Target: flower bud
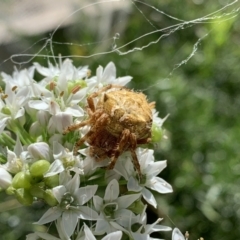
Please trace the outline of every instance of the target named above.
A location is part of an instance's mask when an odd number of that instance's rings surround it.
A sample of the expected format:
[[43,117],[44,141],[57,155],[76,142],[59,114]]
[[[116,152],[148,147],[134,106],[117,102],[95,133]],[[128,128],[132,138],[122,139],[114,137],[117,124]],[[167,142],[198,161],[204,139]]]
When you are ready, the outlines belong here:
[[43,142],[38,142],[36,143],[30,144],[27,149],[31,156],[35,159],[47,159],[51,158],[49,156],[49,147],[47,143]]
[[30,127],[29,132],[32,137],[37,137],[41,135],[43,131],[43,129],[41,125],[40,126],[39,122],[34,122]]
[[55,187],[59,185],[59,176],[57,175],[52,175],[54,176],[46,177],[44,178],[44,182],[47,187],[51,188]]
[[161,127],[157,125],[153,124],[152,126],[151,133],[152,131],[151,141],[155,143],[160,141],[162,139],[163,135],[163,131]]
[[11,185],[6,189],[6,193],[9,195],[11,195],[15,194],[15,190],[17,190],[12,186]]
[[1,111],[2,113],[7,115],[11,115],[11,109],[10,111],[9,107],[6,106],[2,108]]
[[49,169],[50,164],[51,163],[46,160],[41,160],[34,162],[31,166],[29,170],[31,175],[31,176],[36,177],[42,177],[45,172]]
[[31,205],[33,201],[33,197],[32,196],[28,190],[23,188],[20,188],[15,191],[15,196],[18,201],[22,204],[26,206],[27,206]]
[[50,115],[48,112],[41,110],[40,109],[37,113],[37,118],[40,125],[44,127],[45,125],[46,127],[49,121]]
[[59,203],[58,202],[54,196],[52,192],[52,190],[48,189],[46,190],[45,190],[43,198],[46,202],[46,203],[51,206],[55,206]]
[[22,188],[29,189],[31,186],[31,177],[29,173],[30,172],[21,172],[17,173],[14,177],[12,181],[12,186],[16,189]]

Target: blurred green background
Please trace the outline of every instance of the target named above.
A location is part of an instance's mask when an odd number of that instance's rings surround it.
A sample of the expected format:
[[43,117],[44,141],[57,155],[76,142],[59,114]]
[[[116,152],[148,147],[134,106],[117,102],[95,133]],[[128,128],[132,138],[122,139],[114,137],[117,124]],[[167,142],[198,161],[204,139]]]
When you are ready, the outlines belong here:
[[[164,217],[162,224],[177,227],[183,232],[188,231],[192,240],[204,237],[204,239],[235,240],[240,238],[240,140],[240,83],[239,74],[240,52],[239,44],[240,40],[240,27],[239,16],[227,20],[223,15],[239,8],[239,2],[214,16],[223,16],[216,20],[199,21],[195,24],[186,22],[200,18],[216,11],[226,5],[226,1],[183,0],[165,1],[150,0],[139,2],[130,2],[126,8],[121,6],[116,7],[114,2],[101,4],[101,8],[97,4],[97,12],[93,14],[95,6],[88,7],[86,11],[80,11],[73,15],[75,20],[65,25],[65,20],[53,35],[53,28],[39,34],[26,34],[12,30],[13,38],[9,41],[3,42],[0,48],[1,54],[1,70],[10,74],[13,69],[13,61],[7,59],[13,54],[25,53],[51,55],[51,49],[48,43],[44,46],[46,39],[52,38],[54,54],[63,56],[74,55],[79,57],[72,57],[75,66],[88,65],[94,76],[96,68],[100,65],[105,66],[110,60],[116,64],[118,76],[132,75],[133,79],[129,87],[143,91],[151,101],[155,101],[157,110],[162,118],[169,114],[164,126],[168,138],[154,147],[156,151],[156,160],[168,159],[168,167],[159,175],[173,186],[174,193],[166,195],[156,195],[159,204],[157,210],[149,209],[149,222],[153,221],[158,217]],[[22,236],[32,229],[30,223],[37,220],[43,210],[42,203],[30,208],[18,208],[7,211],[6,205],[11,200],[1,192],[2,205],[0,205],[0,239],[26,239]],[[33,59],[22,55],[12,59],[21,63],[17,68],[25,68],[37,61],[46,66],[50,58],[37,56]],[[90,56],[94,54],[112,51],[114,44],[119,47],[128,43],[121,51],[127,51],[145,46],[149,43],[155,41],[163,34],[167,35],[156,43],[145,48],[122,55],[115,52],[84,58],[79,56]],[[182,28],[170,34],[169,27],[182,22],[172,19],[161,13],[161,11],[182,20],[186,23]],[[198,40],[204,36],[208,34],[199,44],[194,56],[185,64],[174,70],[176,66],[189,56]],[[156,30],[157,32],[132,42],[132,40]],[[110,9],[107,13],[103,11],[107,5]],[[170,239],[169,233],[162,238]],[[55,0],[56,8],[61,6]],[[72,12],[78,8],[74,7]]]

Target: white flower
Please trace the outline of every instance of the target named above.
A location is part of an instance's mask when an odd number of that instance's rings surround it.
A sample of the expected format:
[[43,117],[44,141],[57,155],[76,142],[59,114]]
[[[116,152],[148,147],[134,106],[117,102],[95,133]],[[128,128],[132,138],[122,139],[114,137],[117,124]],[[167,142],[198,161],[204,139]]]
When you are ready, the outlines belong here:
[[99,234],[115,232],[116,230],[112,227],[111,222],[115,221],[121,225],[122,226],[126,226],[129,222],[129,217],[133,214],[130,210],[126,209],[142,195],[140,194],[131,194],[119,197],[119,185],[117,181],[117,180],[113,179],[108,185],[105,191],[104,199],[98,196],[94,196],[93,199],[94,205],[96,209],[100,214],[97,220],[95,231]]
[[[51,115],[55,115],[63,113],[68,114],[75,117],[83,117],[84,113],[83,109],[78,104],[87,96],[88,86],[81,88],[77,83],[78,88],[74,88],[74,90],[69,90],[69,86],[70,82],[75,85],[75,81],[80,80],[87,75],[87,67],[79,68],[78,69],[74,67],[69,59],[67,59],[59,66],[54,67],[50,62],[48,68],[41,67],[38,63],[35,63],[36,69],[43,75],[47,77],[36,86],[36,90],[39,86],[40,90],[41,90],[37,97],[41,96],[41,99],[29,101],[29,106],[34,109],[48,111]],[[50,88],[48,91],[47,87]]]
[[[63,96],[59,91],[56,95],[50,91],[44,90],[48,93],[46,94],[48,95],[42,96],[40,100],[30,100],[28,103],[31,108],[38,110],[48,111],[51,115],[55,115],[60,113],[63,112],[76,117],[82,117],[84,113],[83,109],[77,104],[86,96],[87,90],[87,88],[84,88],[73,94],[73,93],[68,94],[67,89],[67,85],[65,85],[65,90]],[[56,85],[55,88],[57,88]]]
[[[142,174],[142,179],[139,180],[137,175],[130,160],[118,161],[116,165],[114,170],[121,174],[128,182],[127,187],[128,191],[141,192],[142,195],[147,202],[156,208],[157,207],[157,203],[153,194],[147,188],[154,190],[160,193],[169,193],[173,191],[171,185],[161,178],[156,176],[166,167],[166,161],[158,161],[154,162],[153,150],[149,149],[137,148],[136,151],[140,166]],[[129,155],[128,159],[131,157]]]
[[19,89],[15,90],[13,90],[10,83],[6,81],[4,96],[2,96],[3,100],[0,101],[1,112],[0,115],[0,128],[1,132],[0,133],[3,131],[7,124],[7,121],[11,119],[14,120],[19,119],[24,116],[25,112],[24,105],[28,102],[30,93],[28,87],[23,87]]
[[80,160],[78,156],[74,156],[73,153],[73,152],[68,151],[59,143],[55,141],[53,143],[53,156],[55,160],[54,161],[50,166],[48,171],[44,174],[44,177],[47,177],[55,175],[62,172],[66,169],[66,170],[70,170],[74,171],[78,173],[82,173],[82,171],[83,170],[79,169],[80,165]]
[[55,77],[60,77],[60,79],[74,80],[81,79],[87,76],[88,71],[88,67],[86,66],[77,68],[73,65],[71,60],[70,59],[66,59],[63,63],[61,62],[55,66],[53,66],[49,61],[48,63],[49,67],[47,68],[43,67],[38,63],[34,63],[35,66],[37,71],[42,75],[46,77],[45,81],[47,80],[51,80]]
[[[150,224],[146,224],[147,220],[146,212],[147,205],[146,205],[142,212],[143,213],[136,216],[131,216],[129,219],[129,225],[124,227],[120,226],[117,222],[113,222],[111,223],[115,228],[120,230],[126,233],[130,238],[136,240],[143,239],[152,240],[156,238],[151,238],[150,235],[151,233],[161,231],[169,231],[172,229],[169,227],[157,224],[163,219],[157,219],[154,223]],[[139,227],[136,229],[137,225]],[[133,230],[134,228],[134,232]]]
[[95,76],[91,78],[86,80],[90,88],[92,85],[93,87],[100,88],[109,84],[121,85],[123,86],[130,82],[132,78],[131,76],[128,76],[116,78],[116,68],[113,62],[109,62],[111,63],[108,63],[104,70],[102,66],[100,66],[98,67],[96,73],[96,78]]
[[12,151],[7,148],[7,162],[3,165],[1,166],[4,168],[9,172],[13,174],[15,174],[19,172],[24,168],[26,163],[27,163],[27,157],[28,153],[25,151],[23,151],[23,148],[21,143],[19,140],[19,138],[17,138],[16,144],[14,147],[14,151]]
[[[151,239],[150,234],[154,232],[166,231],[170,231],[173,230],[169,227],[157,224],[163,219],[159,218],[153,223],[151,224],[146,224],[147,219],[145,210],[147,206],[146,205],[141,215],[133,216],[129,218],[129,220],[128,225],[124,226],[125,227],[120,226],[117,222],[112,222],[112,224],[115,228],[120,230],[124,232],[128,235],[130,239],[137,240],[141,239],[152,240],[156,239],[157,238],[152,238]],[[136,229],[136,226],[139,226],[138,230],[132,231],[134,225]]]
[[3,78],[2,80],[6,83],[10,84],[11,88],[17,86],[18,88],[27,87],[25,86],[30,86],[33,80],[32,80],[34,73],[35,68],[36,67],[32,66],[28,69],[26,69],[20,70],[20,71],[15,68],[15,69],[12,76],[11,76],[7,74],[2,72],[1,74]]
[[60,175],[60,183],[61,185],[54,188],[52,190],[54,196],[57,200],[59,204],[58,206],[49,209],[41,218],[36,224],[45,224],[53,221],[59,219],[59,223],[63,227],[63,231],[66,233],[69,238],[73,233],[77,225],[79,218],[89,220],[96,220],[98,215],[96,211],[92,210],[89,206],[82,206],[86,203],[92,198],[95,193],[97,189],[97,185],[93,185],[79,188],[80,182],[79,174],[75,174],[73,178],[66,172],[62,172]]

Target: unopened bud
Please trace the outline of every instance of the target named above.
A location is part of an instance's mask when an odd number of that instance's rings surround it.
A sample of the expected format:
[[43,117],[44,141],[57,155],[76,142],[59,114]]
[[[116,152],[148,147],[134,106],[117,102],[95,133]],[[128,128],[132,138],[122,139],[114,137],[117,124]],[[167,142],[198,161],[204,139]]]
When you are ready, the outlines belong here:
[[50,164],[51,163],[46,160],[39,160],[35,162],[31,165],[31,166],[29,170],[31,175],[31,176],[36,177],[42,177],[44,173],[46,173],[49,168]]
[[35,159],[47,159],[51,158],[49,156],[49,145],[47,143],[43,142],[38,142],[36,143],[30,144],[27,149],[30,155]]
[[59,176],[57,175],[52,175],[54,176],[46,177],[44,178],[44,182],[47,187],[51,188],[55,187],[59,185]]
[[28,190],[23,188],[20,188],[15,191],[15,196],[20,203],[26,206],[27,206],[31,205],[33,201],[33,197],[32,196]]
[[9,186],[6,190],[6,192],[8,195],[12,195],[15,194],[15,190],[16,190],[13,186]]
[[54,196],[52,192],[52,190],[48,189],[46,190],[45,190],[43,198],[46,202],[46,203],[51,206],[55,206],[59,203],[58,202]]
[[7,115],[11,115],[11,109],[10,111],[9,107],[6,107],[6,106],[2,108],[1,111],[3,113]]
[[31,186],[31,177],[29,173],[30,172],[21,172],[17,173],[14,177],[12,181],[12,186],[16,189],[22,188],[29,189]]
[[163,136],[163,132],[162,128],[154,124],[152,126],[151,133],[152,131],[151,142],[155,143],[159,142],[162,138]]

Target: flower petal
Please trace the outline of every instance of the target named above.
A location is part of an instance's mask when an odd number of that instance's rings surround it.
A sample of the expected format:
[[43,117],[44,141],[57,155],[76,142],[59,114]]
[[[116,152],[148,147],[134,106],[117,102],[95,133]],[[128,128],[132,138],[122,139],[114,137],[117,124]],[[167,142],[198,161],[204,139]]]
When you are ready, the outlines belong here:
[[103,238],[101,239],[104,240],[112,240],[112,239],[116,240],[120,240],[122,236],[122,232],[120,231],[115,231],[117,232],[110,233]]
[[108,222],[108,221],[105,220],[105,217],[103,213],[100,213],[99,217],[98,218],[96,223],[95,232],[99,235],[101,235],[109,231],[112,227]]
[[139,184],[139,182],[135,179],[137,178],[131,177],[130,177],[127,184],[128,191],[131,191],[138,192],[142,190],[142,188]]
[[75,105],[71,107],[67,107],[64,112],[69,115],[76,117],[80,117],[84,116],[84,112],[82,108],[80,106],[76,105]]
[[64,227],[66,234],[67,232],[68,237],[71,237],[75,229],[78,222],[78,214],[75,212],[70,210],[68,211],[64,211],[62,215],[62,226]]
[[80,178],[78,174],[75,174],[73,178],[68,182],[67,182],[65,186],[66,188],[70,193],[75,195],[77,192],[79,188],[80,182]]
[[108,185],[105,191],[105,193],[104,198],[105,202],[111,202],[117,199],[119,195],[119,185],[116,179],[113,179]]
[[185,238],[181,232],[178,228],[174,228],[173,232],[172,233],[172,240],[185,240]]
[[86,224],[84,222],[84,227],[85,239],[90,240],[96,240],[96,239],[92,233],[92,232]]
[[141,194],[141,193],[137,194],[133,194],[122,196],[117,199],[118,207],[120,209],[126,208],[128,207],[134,202],[138,199],[140,198]]
[[87,220],[97,220],[98,216],[98,213],[92,209],[86,206],[81,206],[77,209],[79,209],[78,216],[79,218]]
[[62,162],[59,160],[55,160],[50,166],[48,170],[44,175],[44,177],[47,177],[55,175],[65,170],[64,169]]
[[102,81],[100,82],[107,84],[112,83],[112,82],[116,77],[116,68],[113,62],[109,62],[111,63],[108,63],[104,70],[102,77]]
[[43,142],[39,142],[31,144],[30,144],[27,149],[28,151],[35,160],[45,159],[46,160],[50,160],[49,153],[49,145],[47,143]]
[[2,168],[0,168],[0,187],[4,189],[5,189],[9,187],[12,181],[12,177],[11,174],[4,169]]
[[127,209],[123,209],[116,211],[116,213],[114,215],[115,218],[117,223],[126,228],[129,228],[127,227],[131,226],[131,222],[133,217],[135,216],[132,211],[131,211]]
[[60,203],[64,194],[66,193],[67,189],[66,190],[65,186],[61,185],[61,186],[54,187],[52,190],[54,197],[56,198],[59,203]]
[[28,103],[29,107],[32,108],[39,110],[48,110],[49,106],[47,103],[41,100],[30,100]]
[[124,77],[118,77],[116,80],[117,84],[120,85],[124,86],[131,81],[132,77],[130,76],[126,76]]
[[155,162],[152,164],[150,164],[147,170],[148,170],[148,176],[153,177],[157,176],[167,165],[166,162],[166,160],[162,161],[159,161]]
[[75,197],[78,199],[78,203],[81,205],[83,205],[91,199],[95,194],[97,190],[98,185],[90,185],[92,186],[88,186],[80,188],[76,191]]
[[99,212],[100,211],[103,204],[103,199],[98,196],[94,196],[93,199],[94,206],[97,211]]
[[155,207],[155,208],[157,207],[157,203],[155,198],[154,196],[148,189],[144,188],[143,187],[142,192],[143,198],[151,205]]
[[164,180],[163,179],[158,177],[153,177],[155,178],[152,178],[146,186],[160,193],[168,193],[173,192],[172,186]]
[[45,212],[43,216],[39,219],[40,220],[34,223],[37,224],[42,225],[53,221],[57,219],[62,215],[62,211],[57,208],[58,207],[55,207],[51,208]]

